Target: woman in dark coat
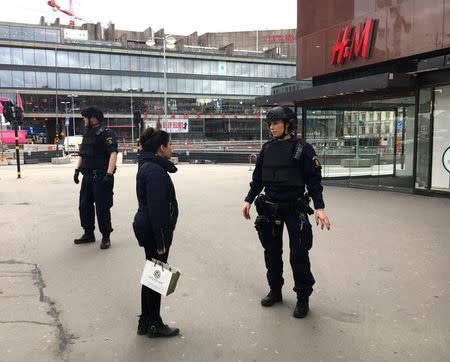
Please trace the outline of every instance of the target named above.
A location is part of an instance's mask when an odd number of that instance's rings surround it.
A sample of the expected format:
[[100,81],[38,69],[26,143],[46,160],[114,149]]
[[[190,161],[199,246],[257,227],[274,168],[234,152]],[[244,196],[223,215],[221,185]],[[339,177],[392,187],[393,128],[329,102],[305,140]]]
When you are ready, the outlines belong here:
[[[140,246],[144,247],[147,261],[154,258],[163,262],[167,261],[168,256],[178,215],[178,206],[174,187],[169,174],[177,171],[175,165],[169,161],[172,155],[173,147],[167,132],[160,130],[156,131],[152,128],[147,128],[143,133],[140,139],[143,151],[139,154],[138,169],[136,180],[136,190],[139,207],[133,222],[134,232]],[[142,335],[146,334],[150,337],[168,337],[178,335],[179,329],[170,327],[163,323],[160,315],[161,295],[142,284],[141,297],[141,315],[139,320],[137,334]]]

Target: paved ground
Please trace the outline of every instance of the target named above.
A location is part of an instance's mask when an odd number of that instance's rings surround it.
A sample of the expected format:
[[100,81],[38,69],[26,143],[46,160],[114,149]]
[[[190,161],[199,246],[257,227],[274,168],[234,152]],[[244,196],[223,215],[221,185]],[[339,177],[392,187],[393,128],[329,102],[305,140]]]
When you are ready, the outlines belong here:
[[134,190],[136,165],[120,165],[117,175],[113,219],[112,249],[100,251],[97,244],[76,246],[71,242],[80,232],[77,210],[78,186],[72,183],[73,165],[32,165],[23,167],[23,179],[15,180],[15,166],[0,167],[0,361],[178,361],[441,361],[450,360],[450,222],[450,200],[393,193],[326,187],[327,210],[332,221],[332,232],[315,231],[315,245],[311,253],[313,268],[317,282],[311,301],[311,314],[303,321],[291,317],[295,302],[288,256],[285,252],[286,271],[285,302],[270,309],[261,308],[258,301],[267,291],[262,251],[251,222],[245,221],[239,213],[250,176],[247,166],[222,165],[181,165],[174,178],[181,209],[181,215],[169,261],[183,271],[177,291],[163,300],[163,316],[166,321],[181,328],[182,336],[169,340],[153,340],[135,335],[139,311],[139,278],[144,262],[143,250],[139,248],[132,234],[131,223],[136,207]]

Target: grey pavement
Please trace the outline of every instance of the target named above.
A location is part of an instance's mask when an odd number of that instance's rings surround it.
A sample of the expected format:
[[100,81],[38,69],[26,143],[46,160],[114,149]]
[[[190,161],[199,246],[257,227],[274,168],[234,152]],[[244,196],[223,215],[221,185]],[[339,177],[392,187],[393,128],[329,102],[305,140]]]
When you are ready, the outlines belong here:
[[329,187],[325,189],[326,207],[333,228],[329,233],[314,226],[315,238],[311,256],[316,283],[309,316],[301,321],[292,317],[295,300],[288,250],[285,242],[285,274],[284,303],[270,308],[262,308],[258,300],[267,293],[262,249],[253,227],[255,211],[252,207],[252,223],[241,217],[242,200],[247,191],[251,173],[245,165],[179,165],[179,172],[173,176],[180,205],[180,217],[169,262],[182,271],[176,293],[162,299],[162,316],[166,322],[181,329],[181,336],[170,339],[153,340],[136,334],[140,302],[139,280],[145,258],[132,233],[131,222],[136,209],[135,184],[136,165],[119,165],[116,180],[113,219],[112,249],[99,250],[99,243],[75,246],[72,240],[81,234],[77,207],[79,187],[72,182],[74,162],[70,165],[24,165],[22,180],[16,180],[14,165],[0,168],[0,361],[331,361],[450,361],[450,200],[404,194]]

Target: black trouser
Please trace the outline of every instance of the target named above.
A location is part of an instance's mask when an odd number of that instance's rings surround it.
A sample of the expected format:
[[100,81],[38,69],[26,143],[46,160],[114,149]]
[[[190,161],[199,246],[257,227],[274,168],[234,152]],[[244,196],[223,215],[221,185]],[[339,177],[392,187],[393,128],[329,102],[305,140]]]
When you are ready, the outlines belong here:
[[[161,323],[162,321],[160,314],[161,300],[161,294],[143,285],[142,284],[141,293],[141,314],[143,318],[148,318],[149,322],[154,322]],[[161,255],[157,253],[156,247],[155,243],[151,242],[145,246],[145,255],[147,260],[155,259],[163,262],[167,262],[169,249],[165,254]]]
[[[292,268],[294,279],[294,290],[297,294],[298,298],[306,299],[311,295],[315,281],[311,271],[309,256],[309,250],[312,246],[312,234],[311,225],[307,217],[294,208],[289,208],[278,210],[275,216],[272,209],[266,207],[263,212],[263,216],[267,218],[268,222],[264,224],[258,233],[261,242],[264,249],[265,264],[267,269],[267,279],[271,290],[280,291],[284,283],[283,274],[283,262],[282,258],[283,248],[282,236],[284,223],[286,225],[289,237],[290,253],[290,263]],[[279,220],[279,225],[275,224],[275,220]]]
[[79,210],[81,225],[84,229],[86,233],[90,233],[94,231],[95,227],[95,211],[97,214],[97,219],[100,231],[104,237],[109,237],[112,230],[110,209],[113,205],[113,185],[101,182],[106,173],[97,173],[89,172],[84,174],[81,185],[79,204]]

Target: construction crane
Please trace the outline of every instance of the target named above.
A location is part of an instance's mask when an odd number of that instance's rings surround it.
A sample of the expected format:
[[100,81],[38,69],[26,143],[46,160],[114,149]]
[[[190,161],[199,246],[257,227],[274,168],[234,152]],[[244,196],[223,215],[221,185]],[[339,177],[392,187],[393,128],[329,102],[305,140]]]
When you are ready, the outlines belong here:
[[70,18],[69,25],[73,28],[75,24],[75,19],[78,20],[85,20],[81,18],[76,16],[75,16],[73,8],[73,0],[69,0],[69,9],[67,10],[60,7],[56,2],[56,0],[50,0],[46,3],[56,12],[60,12],[64,14],[69,16]]

